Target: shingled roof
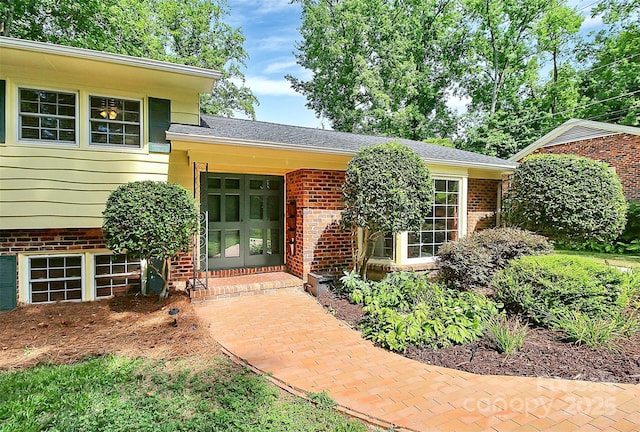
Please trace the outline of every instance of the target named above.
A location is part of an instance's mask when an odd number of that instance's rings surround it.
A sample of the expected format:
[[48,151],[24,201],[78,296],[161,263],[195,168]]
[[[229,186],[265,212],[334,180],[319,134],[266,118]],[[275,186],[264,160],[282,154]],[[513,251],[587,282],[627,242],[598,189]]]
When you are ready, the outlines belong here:
[[166,135],[169,140],[192,140],[200,142],[223,143],[261,147],[274,147],[295,150],[339,154],[355,154],[360,148],[395,140],[415,150],[425,161],[448,165],[469,166],[493,169],[511,170],[516,167],[516,163],[477,153],[400,138],[365,135],[279,124],[249,120],[201,115],[201,126],[172,124]]

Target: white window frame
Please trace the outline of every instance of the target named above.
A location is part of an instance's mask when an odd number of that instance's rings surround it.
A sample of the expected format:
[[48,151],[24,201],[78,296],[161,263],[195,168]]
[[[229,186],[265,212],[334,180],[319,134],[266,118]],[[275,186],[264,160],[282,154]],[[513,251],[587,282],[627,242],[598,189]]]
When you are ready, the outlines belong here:
[[[140,151],[145,149],[145,128],[146,127],[145,114],[146,107],[145,102],[145,98],[136,97],[118,96],[102,94],[92,92],[88,92],[86,97],[87,109],[86,107],[87,141],[87,147],[93,149],[107,150],[112,151],[116,150],[121,151]],[[91,98],[99,98],[109,102],[110,98],[114,100],[131,101],[139,103],[139,119],[138,123],[139,129],[139,143],[137,146],[122,144],[96,143],[92,142],[92,123],[94,120],[91,116]],[[117,121],[118,124],[126,125],[125,121]],[[110,121],[104,120],[108,123]]]
[[[428,257],[408,258],[408,232],[404,231],[395,235],[394,242],[393,259],[378,257],[372,257],[369,263],[402,265],[428,263],[435,262],[436,257]],[[447,180],[459,182],[458,200],[458,239],[466,235],[467,219],[468,178],[467,176],[432,175],[432,180]],[[362,244],[362,238],[360,231],[358,240],[360,245]]]
[[[30,304],[41,304],[52,303],[60,301],[65,302],[78,302],[86,300],[85,293],[85,274],[86,270],[85,261],[85,255],[82,253],[66,253],[62,254],[46,254],[30,255],[26,257],[27,261],[26,269],[27,271],[26,277],[28,302]],[[68,257],[80,257],[80,276],[77,278],[54,278],[32,279],[32,267],[31,263],[33,259],[67,258]],[[50,300],[50,290],[47,291],[49,300],[45,302],[43,301],[33,302],[33,294],[32,285],[34,281],[44,282],[61,281],[63,280],[80,280],[80,291],[81,295],[80,299],[60,300]],[[48,270],[51,267],[47,266]]]
[[[97,280],[101,278],[116,278],[120,277],[128,279],[137,275],[137,279],[139,279],[141,283],[145,282],[141,279],[145,273],[145,264],[144,260],[137,260],[139,267],[138,271],[133,271],[122,273],[111,273],[102,275],[98,275],[96,272],[98,265],[103,266],[103,264],[97,264],[97,258],[103,256],[114,256],[119,255],[112,252],[97,252],[91,254],[92,256],[91,263],[92,261],[92,283],[93,299],[99,299],[108,298],[113,296],[113,285],[110,286],[111,294],[104,296],[98,295],[98,287]],[[128,268],[129,264],[134,264],[129,262],[129,258],[127,255],[124,265]],[[113,267],[113,264],[109,265]],[[121,265],[120,263],[115,265]]]
[[[80,123],[80,99],[79,92],[75,90],[56,88],[27,83],[16,83],[13,87],[15,92],[16,116],[16,129],[15,131],[16,143],[23,144],[40,146],[63,147],[79,147]],[[74,141],[46,140],[41,139],[25,138],[22,137],[22,122],[21,99],[21,90],[27,90],[53,92],[71,94],[75,95],[74,120],[75,137]],[[55,115],[53,117],[58,118],[61,116]],[[38,113],[38,117],[43,116]],[[24,114],[29,116],[29,113]]]

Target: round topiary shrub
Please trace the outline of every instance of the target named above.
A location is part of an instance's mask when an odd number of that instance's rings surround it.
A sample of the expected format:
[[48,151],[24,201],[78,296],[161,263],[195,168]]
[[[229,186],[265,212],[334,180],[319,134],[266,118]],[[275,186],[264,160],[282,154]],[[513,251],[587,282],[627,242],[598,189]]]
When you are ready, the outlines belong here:
[[450,287],[459,290],[482,290],[489,286],[495,273],[506,266],[512,260],[527,255],[548,254],[554,249],[545,237],[523,230],[515,228],[495,228],[476,232],[457,241],[452,241],[441,246],[438,253],[439,275],[440,279]]
[[403,231],[419,231],[430,211],[433,200],[433,185],[428,168],[424,162],[416,152],[409,148],[396,142],[391,142],[360,149],[348,164],[343,187],[343,198],[345,207],[342,213],[342,223],[345,228],[355,231],[359,227],[362,231],[363,245],[360,249],[355,265],[357,271],[366,279],[367,263],[373,252],[376,239],[385,233],[395,233]]
[[527,157],[515,171],[507,194],[506,205],[507,222],[511,225],[534,231],[555,240],[571,242],[591,241],[610,242],[617,238],[625,227],[626,205],[621,184],[617,176],[606,164],[579,156],[546,154]]
[[103,215],[104,219],[102,229],[107,247],[117,253],[127,254],[133,257],[147,260],[148,265],[152,266],[151,258],[161,259],[164,263],[161,269],[154,269],[162,278],[164,283],[160,298],[166,297],[168,283],[170,259],[179,252],[189,250],[198,225],[198,212],[196,203],[187,190],[180,185],[154,181],[138,181],[122,185],[112,192],[107,201]]

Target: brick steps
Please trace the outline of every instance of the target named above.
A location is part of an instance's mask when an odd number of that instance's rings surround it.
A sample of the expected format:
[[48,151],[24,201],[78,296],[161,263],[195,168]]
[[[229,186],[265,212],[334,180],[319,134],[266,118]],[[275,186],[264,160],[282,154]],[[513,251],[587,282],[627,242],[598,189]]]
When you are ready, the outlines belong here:
[[197,304],[217,299],[225,298],[269,294],[288,290],[303,291],[303,281],[300,279],[286,272],[273,272],[257,274],[227,277],[208,278],[208,289],[199,289],[191,292],[192,302]]

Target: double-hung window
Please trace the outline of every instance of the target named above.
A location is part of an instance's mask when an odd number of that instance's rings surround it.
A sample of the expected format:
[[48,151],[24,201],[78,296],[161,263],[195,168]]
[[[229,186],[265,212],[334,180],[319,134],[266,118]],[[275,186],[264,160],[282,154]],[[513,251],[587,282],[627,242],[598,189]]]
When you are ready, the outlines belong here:
[[76,143],[76,94],[71,92],[65,92],[27,88],[19,88],[19,139],[27,141],[43,141],[57,143]]
[[98,96],[90,96],[90,144],[98,146],[118,147],[127,148],[141,148],[141,100],[136,100],[113,98]]

